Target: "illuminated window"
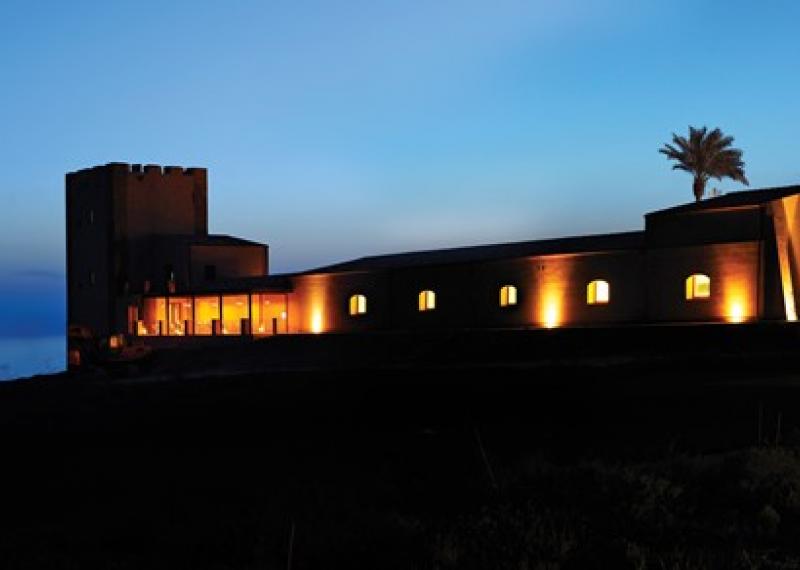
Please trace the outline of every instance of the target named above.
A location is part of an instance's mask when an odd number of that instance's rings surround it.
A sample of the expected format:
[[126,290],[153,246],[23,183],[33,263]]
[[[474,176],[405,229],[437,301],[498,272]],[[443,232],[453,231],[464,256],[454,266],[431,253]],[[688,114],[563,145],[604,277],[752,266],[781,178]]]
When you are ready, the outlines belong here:
[[367,310],[367,301],[366,296],[360,294],[356,294],[351,296],[349,300],[349,314],[352,316],[363,314],[365,314]]
[[255,293],[251,295],[251,311],[252,333],[255,335],[265,335],[280,334],[288,332],[287,328],[288,322],[286,316],[286,294]]
[[694,274],[687,277],[685,284],[685,295],[687,300],[710,298],[710,279],[707,275],[701,274]]
[[224,295],[222,301],[222,334],[227,335],[238,335],[242,333],[242,321],[249,319],[249,314],[248,297],[245,293],[244,295]]
[[143,309],[141,334],[151,336],[167,335],[166,327],[167,309],[166,299],[162,297],[145,297],[143,300]]
[[220,315],[219,298],[216,296],[199,296],[194,299],[195,305],[195,316],[194,331],[196,335],[213,335],[213,325],[215,321],[219,321]]
[[512,285],[506,285],[501,287],[500,292],[500,306],[503,307],[512,306],[517,304],[517,288]]
[[418,300],[418,307],[421,312],[425,311],[429,311],[435,309],[436,303],[436,299],[435,292],[430,290],[424,290],[419,293]]
[[594,304],[607,304],[610,299],[610,288],[608,282],[603,280],[592,280],[587,286],[587,304],[593,305]]
[[168,332],[169,336],[184,336],[193,334],[192,326],[193,318],[193,306],[191,297],[170,297],[168,301]]

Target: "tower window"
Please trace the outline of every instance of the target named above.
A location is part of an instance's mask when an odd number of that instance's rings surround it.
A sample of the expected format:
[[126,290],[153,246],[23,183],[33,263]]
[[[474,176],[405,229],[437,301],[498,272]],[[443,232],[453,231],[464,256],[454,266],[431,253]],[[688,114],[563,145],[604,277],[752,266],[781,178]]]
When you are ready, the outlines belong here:
[[610,287],[608,282],[604,280],[592,280],[587,286],[587,304],[591,305],[598,304],[607,304],[610,299]]
[[517,288],[512,285],[505,285],[500,288],[500,300],[499,302],[501,307],[513,306],[517,304]]
[[436,306],[436,296],[434,291],[430,290],[424,290],[419,293],[418,300],[418,310],[421,312],[427,311],[434,310]]
[[697,273],[699,274],[693,274],[686,278],[685,285],[685,296],[687,300],[710,298],[710,285],[711,281],[708,275]]
[[364,314],[367,312],[367,299],[365,295],[361,294],[355,294],[350,297],[349,302],[349,315],[354,316]]

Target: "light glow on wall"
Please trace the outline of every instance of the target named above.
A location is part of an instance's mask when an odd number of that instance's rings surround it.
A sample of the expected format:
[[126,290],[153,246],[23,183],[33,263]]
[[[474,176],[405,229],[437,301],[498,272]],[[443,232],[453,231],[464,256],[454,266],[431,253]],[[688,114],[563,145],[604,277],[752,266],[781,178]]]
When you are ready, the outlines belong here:
[[750,289],[747,285],[745,278],[740,279],[734,278],[725,280],[723,290],[724,290],[723,315],[724,320],[729,323],[741,323],[754,318],[755,312],[751,296],[749,293]]
[[733,302],[728,309],[728,313],[727,318],[728,322],[733,323],[740,323],[745,320],[744,309],[740,302]]
[[798,206],[798,196],[790,196],[784,198],[774,206],[773,216],[777,251],[786,320],[793,323],[798,320],[792,276],[790,256],[797,260],[800,252],[800,244],[795,231]]
[[311,322],[311,333],[318,334],[324,331],[322,312],[321,308],[317,308],[312,311]]
[[554,299],[552,299],[546,303],[543,322],[544,326],[549,329],[556,328],[560,323],[560,303]]
[[570,287],[574,285],[574,276],[575,258],[571,256],[562,256],[558,255],[534,260],[533,285],[532,289],[535,296],[533,322],[540,326],[550,329],[566,325],[570,319],[569,299],[571,299]]
[[328,275],[311,276],[298,286],[299,294],[298,304],[303,313],[299,332],[303,332],[317,334],[326,332],[331,326],[331,317],[328,313],[330,305],[328,297],[331,279]]

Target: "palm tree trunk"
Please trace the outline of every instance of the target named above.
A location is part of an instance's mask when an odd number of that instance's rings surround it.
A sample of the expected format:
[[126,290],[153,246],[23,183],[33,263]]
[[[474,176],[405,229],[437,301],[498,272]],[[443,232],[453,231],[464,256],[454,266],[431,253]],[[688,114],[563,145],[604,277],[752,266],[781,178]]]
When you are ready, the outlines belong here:
[[706,183],[703,177],[699,176],[695,176],[693,184],[693,190],[696,201],[700,201],[703,198],[705,190],[705,185]]

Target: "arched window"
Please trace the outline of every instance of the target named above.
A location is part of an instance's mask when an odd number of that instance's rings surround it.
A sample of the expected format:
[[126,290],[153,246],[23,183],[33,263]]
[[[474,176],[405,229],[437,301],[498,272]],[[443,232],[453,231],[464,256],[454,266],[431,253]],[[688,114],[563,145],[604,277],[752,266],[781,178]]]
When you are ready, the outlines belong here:
[[350,297],[349,302],[349,315],[354,316],[364,314],[367,312],[367,301],[366,297],[362,294],[355,294]]
[[708,275],[696,273],[698,274],[693,274],[686,278],[685,285],[685,296],[687,300],[710,298],[710,285],[711,281]]
[[592,280],[587,286],[587,304],[593,305],[596,304],[607,304],[610,299],[610,287],[608,282],[604,280]]
[[420,312],[429,311],[435,309],[436,303],[436,296],[434,291],[430,290],[424,290],[419,293],[418,300],[418,308]]
[[500,306],[505,307],[512,306],[517,304],[517,288],[512,285],[505,285],[500,288]]

